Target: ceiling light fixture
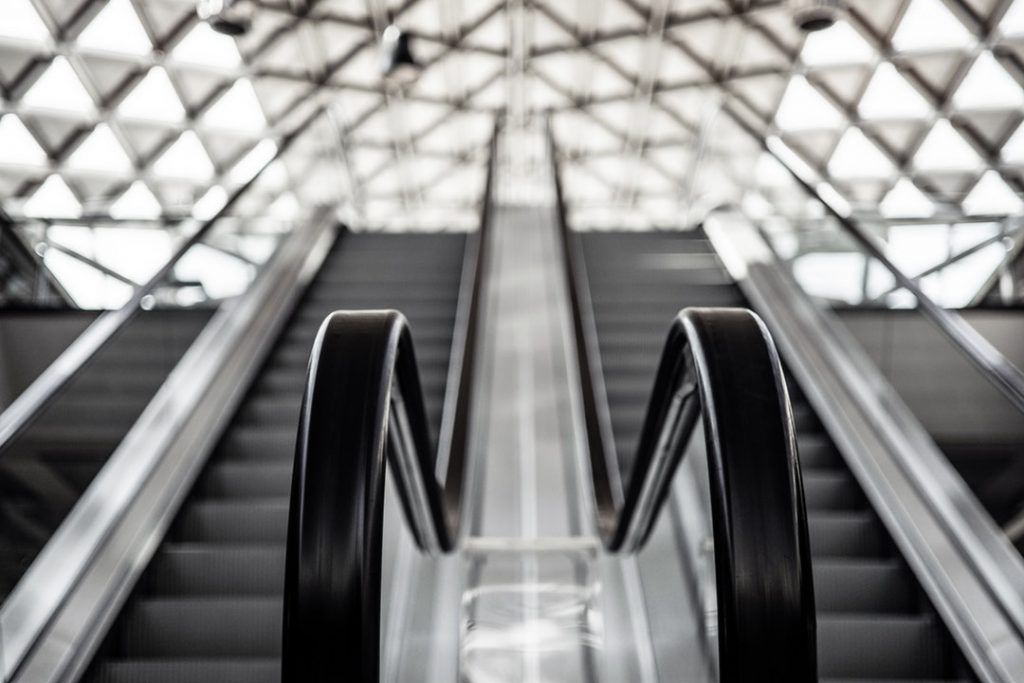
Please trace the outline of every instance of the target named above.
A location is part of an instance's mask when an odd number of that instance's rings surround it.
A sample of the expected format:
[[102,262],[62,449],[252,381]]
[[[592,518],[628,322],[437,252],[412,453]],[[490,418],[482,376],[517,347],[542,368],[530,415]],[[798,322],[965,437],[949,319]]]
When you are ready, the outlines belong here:
[[794,23],[801,30],[809,33],[826,29],[834,25],[840,18],[845,3],[841,0],[789,0],[789,4]]
[[422,66],[413,56],[411,48],[411,34],[401,30],[396,24],[391,24],[383,30],[381,45],[381,68],[385,79],[400,85],[409,83],[416,79],[422,70]]
[[238,36],[247,33],[251,26],[252,16],[252,6],[245,0],[197,0],[197,13],[200,19],[206,22],[217,32],[232,36]]

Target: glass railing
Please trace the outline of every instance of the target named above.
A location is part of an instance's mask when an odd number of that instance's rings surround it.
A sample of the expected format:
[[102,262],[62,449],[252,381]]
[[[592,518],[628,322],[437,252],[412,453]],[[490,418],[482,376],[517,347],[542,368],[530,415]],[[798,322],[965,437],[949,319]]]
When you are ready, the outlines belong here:
[[4,235],[23,246],[39,278],[43,273],[63,300],[57,310],[34,295],[40,288],[21,288],[22,298],[5,299],[0,309],[0,495],[0,600],[5,599],[116,449],[215,312],[245,294],[269,266],[288,236],[323,212],[323,206],[284,205],[280,198],[289,194],[274,169],[297,136],[324,121],[321,109],[273,146],[245,178],[239,178],[212,202],[191,207],[187,217],[144,220],[117,220],[107,217],[48,220],[29,218],[7,220]]
[[[246,292],[272,256],[279,242],[296,223],[279,219],[228,219],[217,224],[204,238],[189,247],[165,276],[137,301],[137,312],[123,322],[73,374],[25,423],[17,424],[0,452],[0,486],[5,504],[0,507],[0,549],[4,561],[0,571],[0,600],[8,594],[106,462],[219,306]],[[90,264],[91,255],[73,256],[63,250],[77,231],[122,231],[122,227],[105,227],[101,223],[90,227],[50,226],[42,242],[46,263],[71,297],[76,297],[79,308],[39,311],[24,306],[0,312],[0,374],[2,407],[18,414],[18,403],[37,389],[84,336],[94,332],[135,298],[140,289]],[[145,280],[147,268],[154,271],[163,266],[141,251],[135,252],[142,263],[128,280]],[[80,249],[89,244],[81,239]]]
[[[965,215],[958,210],[924,217],[883,217],[870,202],[853,202],[840,184],[807,163],[780,139],[769,137],[759,150],[743,152],[760,156],[746,190],[735,196],[720,198],[717,210],[739,215],[755,229],[802,290],[821,305],[832,310],[929,433],[974,494],[1019,549],[1024,549],[1024,376],[1024,347],[1020,346],[1022,250],[1024,246],[1024,217]],[[721,168],[728,160],[717,137],[720,126],[708,126],[703,170]]]
[[[964,223],[975,242],[950,256],[934,252],[924,255],[926,240],[902,245],[899,238],[880,242],[889,258],[888,264],[868,251],[835,219],[819,219],[810,224],[776,218],[756,221],[762,235],[802,289],[821,304],[831,308],[925,428],[992,517],[1004,529],[1018,549],[1024,549],[1024,421],[1020,407],[979,355],[994,358],[1002,371],[1014,375],[1024,363],[1024,349],[1020,345],[1020,310],[971,306],[969,298],[992,289],[1000,276],[992,277],[1015,245],[1016,237],[996,232],[995,223]],[[945,329],[947,323],[966,330],[968,337],[981,342],[982,349],[966,349],[955,330]],[[915,292],[901,285],[891,267],[898,262],[919,289]],[[944,317],[938,320],[928,306],[939,305]],[[979,246],[971,255],[956,260],[956,254]],[[946,228],[946,238],[956,234],[957,228]]]
[[[862,229],[874,238],[890,263],[914,282],[924,295],[943,308],[961,310],[979,307],[1012,307],[1020,302],[1021,291],[1014,266],[1024,239],[1024,219],[1016,217],[990,218],[962,217],[947,221],[927,220],[890,222],[867,218],[858,221]],[[768,216],[758,221],[760,230],[776,254],[788,264],[793,274],[808,293],[835,303],[861,307],[904,308],[916,306],[915,297],[899,285],[892,270],[856,243],[835,217],[808,218],[797,220],[776,216]]]

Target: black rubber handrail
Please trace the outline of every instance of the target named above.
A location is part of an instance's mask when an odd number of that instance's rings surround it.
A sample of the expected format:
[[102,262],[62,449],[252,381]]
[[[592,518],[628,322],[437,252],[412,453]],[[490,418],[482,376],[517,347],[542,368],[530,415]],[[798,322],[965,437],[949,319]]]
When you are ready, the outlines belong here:
[[718,613],[719,680],[725,683],[759,680],[817,681],[815,604],[807,517],[792,412],[779,357],[767,328],[754,312],[744,309],[685,309],[671,324],[654,383],[632,470],[621,494],[622,479],[610,434],[610,416],[601,376],[597,341],[579,239],[567,228],[556,146],[549,126],[548,139],[571,298],[598,527],[605,549],[614,552],[636,552],[644,545],[669,494],[672,480],[701,415],[707,452]]
[[334,312],[322,325],[313,349],[301,415],[291,498],[286,569],[282,681],[289,683],[349,680],[376,683],[379,679],[382,526],[384,505],[385,457],[392,459],[400,490],[416,489],[419,499],[401,495],[403,510],[420,548],[431,545],[421,534],[434,532],[441,550],[449,550],[454,544],[453,514],[446,514],[444,488],[435,478],[427,419],[411,335],[405,318],[396,311]]
[[605,543],[611,550],[636,551],[645,543],[670,492],[673,475],[702,416],[708,464],[718,606],[720,680],[724,682],[760,680],[816,681],[816,622],[807,516],[790,404],[777,351],[764,324],[751,310],[689,308],[681,312],[671,325],[657,373],[623,507],[616,514],[617,524]]
[[[384,505],[385,457],[393,461],[393,470],[406,523],[419,549],[431,554],[455,550],[461,525],[478,331],[487,253],[500,115],[495,121],[478,231],[469,237],[461,284],[451,360],[446,400],[436,458],[433,453],[411,334],[406,319],[397,311],[334,312],[322,324],[311,354],[301,413],[291,495],[286,566],[282,660],[282,682],[301,683],[347,680],[376,683],[379,679],[382,521]],[[440,458],[446,458],[444,481],[435,476]]]

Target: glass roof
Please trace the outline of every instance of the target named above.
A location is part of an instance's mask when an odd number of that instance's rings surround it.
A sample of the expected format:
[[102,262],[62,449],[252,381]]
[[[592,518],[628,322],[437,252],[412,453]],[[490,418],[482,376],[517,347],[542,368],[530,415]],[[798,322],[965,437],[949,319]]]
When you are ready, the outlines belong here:
[[[331,121],[294,146],[235,212],[246,216],[294,212],[298,208],[333,202],[355,223],[373,228],[468,229],[476,225],[493,116],[504,109],[513,135],[537,114],[550,111],[562,162],[570,220],[579,227],[679,225],[699,207],[727,201],[784,206],[792,185],[778,182],[780,169],[762,159],[764,139],[786,147],[789,163],[812,168],[854,212],[891,219],[1019,213],[1024,169],[1024,0],[848,0],[849,10],[837,26],[809,38],[794,28],[785,2],[778,0],[632,0],[463,2],[459,0],[254,0],[253,29],[237,40],[216,33],[197,18],[194,0],[2,0],[0,15],[0,197],[9,215],[57,219],[97,216],[142,220],[208,216],[276,150],[275,143],[319,106],[328,106]],[[405,88],[381,81],[377,39],[388,20],[415,34],[413,52],[426,68]]]

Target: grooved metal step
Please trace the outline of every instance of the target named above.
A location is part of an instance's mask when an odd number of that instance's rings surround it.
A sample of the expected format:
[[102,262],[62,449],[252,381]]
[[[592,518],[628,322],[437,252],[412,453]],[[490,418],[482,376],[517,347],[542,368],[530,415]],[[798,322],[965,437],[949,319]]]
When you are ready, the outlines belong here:
[[[957,663],[958,653],[910,574],[841,457],[795,383],[789,380],[809,517],[818,625],[820,680],[841,683],[922,680],[961,680],[963,669]],[[629,463],[635,448],[668,325],[680,309],[689,306],[746,305],[737,287],[707,285],[716,278],[707,272],[709,245],[700,234],[580,233],[594,308],[600,355],[617,448],[623,463]],[[652,263],[699,263],[700,269],[654,267]],[[717,265],[720,278],[728,278],[724,270]]]
[[339,240],[284,332],[197,483],[86,678],[90,683],[278,683],[281,617],[288,502],[299,412],[310,348],[323,318],[335,309],[397,309],[405,313],[411,325],[429,417],[436,435],[443,398],[465,241],[464,235],[392,235],[348,234]]
[[[0,528],[10,531],[0,539],[0,600],[5,599],[146,407],[170,371],[208,320],[209,312],[155,310],[141,313],[97,355],[9,448],[0,467]],[[75,317],[80,314],[56,311],[44,313],[58,325],[65,316]]]

